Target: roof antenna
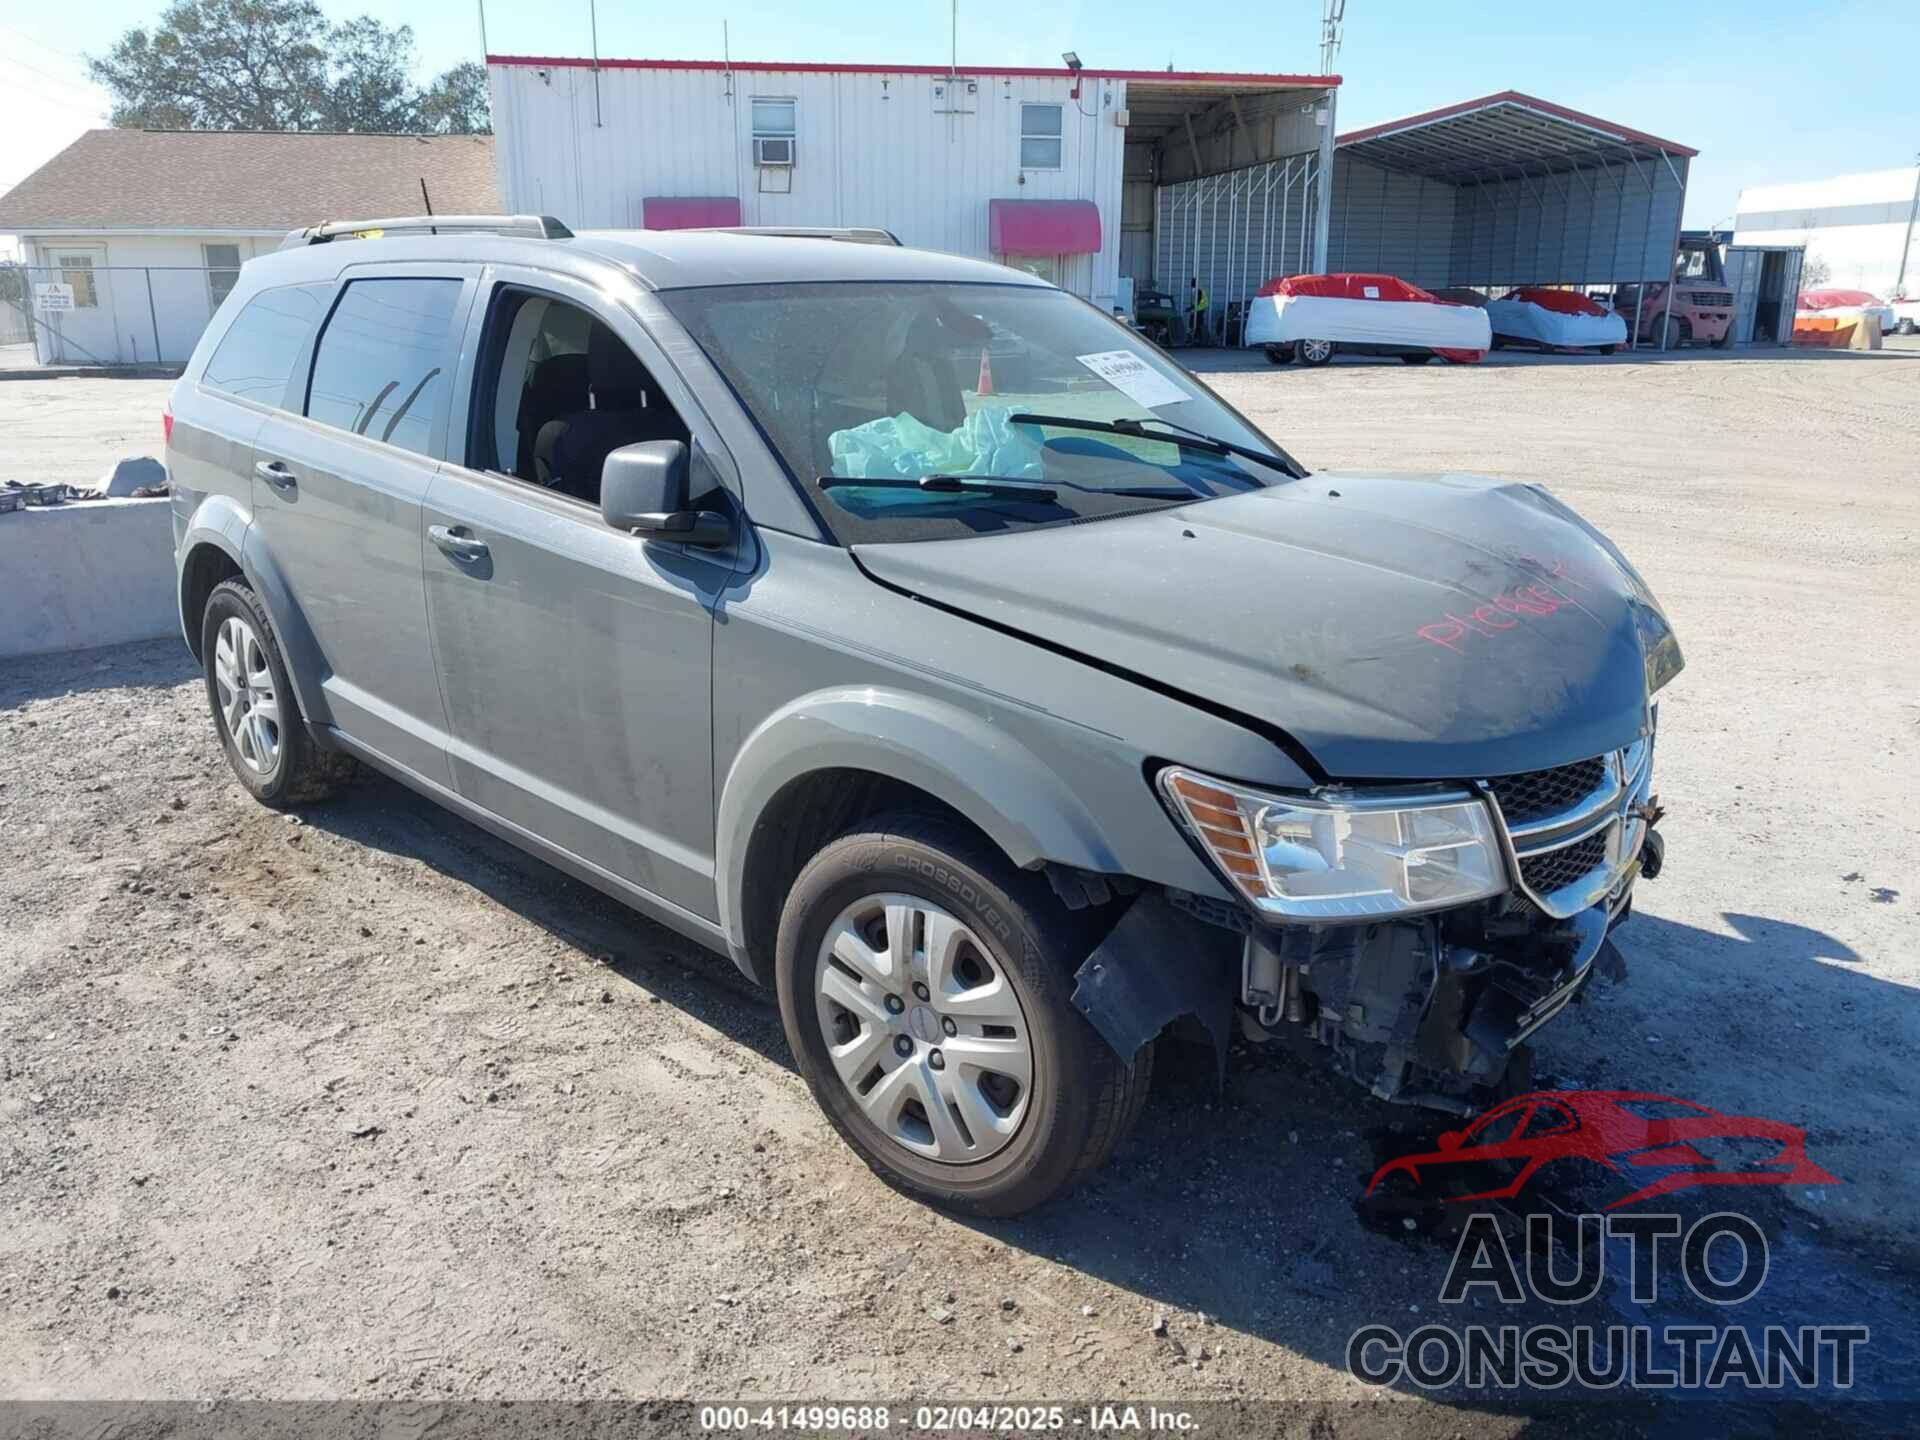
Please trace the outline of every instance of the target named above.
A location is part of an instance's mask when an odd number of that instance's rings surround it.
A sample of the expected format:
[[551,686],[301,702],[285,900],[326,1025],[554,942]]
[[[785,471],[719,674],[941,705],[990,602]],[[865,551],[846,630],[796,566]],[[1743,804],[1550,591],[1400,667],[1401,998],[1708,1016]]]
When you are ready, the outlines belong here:
[[[427,184],[423,175],[419,177],[419,182],[425,215],[430,216],[434,215]],[[430,227],[430,233],[437,235],[437,226]]]
[[597,11],[594,0],[588,0],[589,6],[596,122],[596,128],[603,128],[601,105],[600,68],[597,43]]
[[1324,0],[1320,69],[1321,75],[1331,75],[1341,45],[1343,34],[1345,0]]

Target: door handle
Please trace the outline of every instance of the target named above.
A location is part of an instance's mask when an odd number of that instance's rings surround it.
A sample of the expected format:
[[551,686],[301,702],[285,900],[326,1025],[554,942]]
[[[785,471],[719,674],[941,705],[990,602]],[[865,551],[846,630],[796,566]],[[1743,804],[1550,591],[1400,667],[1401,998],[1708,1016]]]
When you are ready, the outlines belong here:
[[428,531],[429,537],[438,548],[454,560],[469,563],[485,560],[489,557],[490,551],[486,543],[453,527],[442,525],[431,525]]
[[297,486],[296,478],[284,463],[277,461],[258,461],[254,468],[256,476],[265,481],[280,493],[291,493]]

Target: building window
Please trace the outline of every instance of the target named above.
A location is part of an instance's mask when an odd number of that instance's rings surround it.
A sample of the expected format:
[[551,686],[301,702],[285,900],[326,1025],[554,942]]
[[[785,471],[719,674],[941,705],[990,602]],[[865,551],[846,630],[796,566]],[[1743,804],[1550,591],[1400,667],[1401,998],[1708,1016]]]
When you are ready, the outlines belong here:
[[60,283],[72,287],[74,309],[97,308],[98,302],[93,258],[87,255],[65,254],[56,257],[60,273]]
[[207,270],[207,280],[210,305],[216,312],[237,283],[241,259],[238,244],[206,244],[202,246],[203,260]]
[[1021,112],[1020,169],[1057,170],[1062,168],[1063,142],[1063,107],[1058,104],[1022,104]]
[[755,98],[751,102],[752,133],[755,164],[761,166],[792,166],[795,162],[797,143],[797,102],[792,99]]

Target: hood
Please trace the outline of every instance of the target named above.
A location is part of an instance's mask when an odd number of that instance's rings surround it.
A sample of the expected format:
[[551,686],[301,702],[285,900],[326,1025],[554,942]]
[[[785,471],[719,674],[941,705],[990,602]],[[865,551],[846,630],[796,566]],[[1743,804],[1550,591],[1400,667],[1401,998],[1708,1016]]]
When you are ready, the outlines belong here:
[[1507,774],[1567,763],[1630,744],[1645,728],[1649,692],[1681,666],[1669,627],[1643,581],[1603,536],[1538,488],[1476,477],[1322,473],[1245,494],[1113,520],[952,540],[855,546],[856,559],[878,581],[1288,733],[1332,779],[1452,779]]

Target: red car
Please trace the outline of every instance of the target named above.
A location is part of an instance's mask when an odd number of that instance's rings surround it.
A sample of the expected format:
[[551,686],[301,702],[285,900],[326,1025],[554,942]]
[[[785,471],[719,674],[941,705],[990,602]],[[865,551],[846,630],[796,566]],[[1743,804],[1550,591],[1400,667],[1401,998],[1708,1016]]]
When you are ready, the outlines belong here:
[[1761,1118],[1729,1116],[1672,1096],[1636,1092],[1568,1091],[1531,1093],[1507,1101],[1481,1115],[1466,1129],[1442,1133],[1436,1151],[1400,1157],[1380,1167],[1368,1185],[1369,1196],[1391,1175],[1404,1174],[1418,1186],[1423,1169],[1502,1162],[1520,1167],[1507,1183],[1447,1199],[1472,1201],[1515,1197],[1540,1168],[1555,1160],[1581,1159],[1603,1167],[1631,1183],[1656,1170],[1650,1182],[1603,1207],[1610,1209],[1695,1186],[1839,1183],[1837,1178],[1805,1157],[1805,1129]]

